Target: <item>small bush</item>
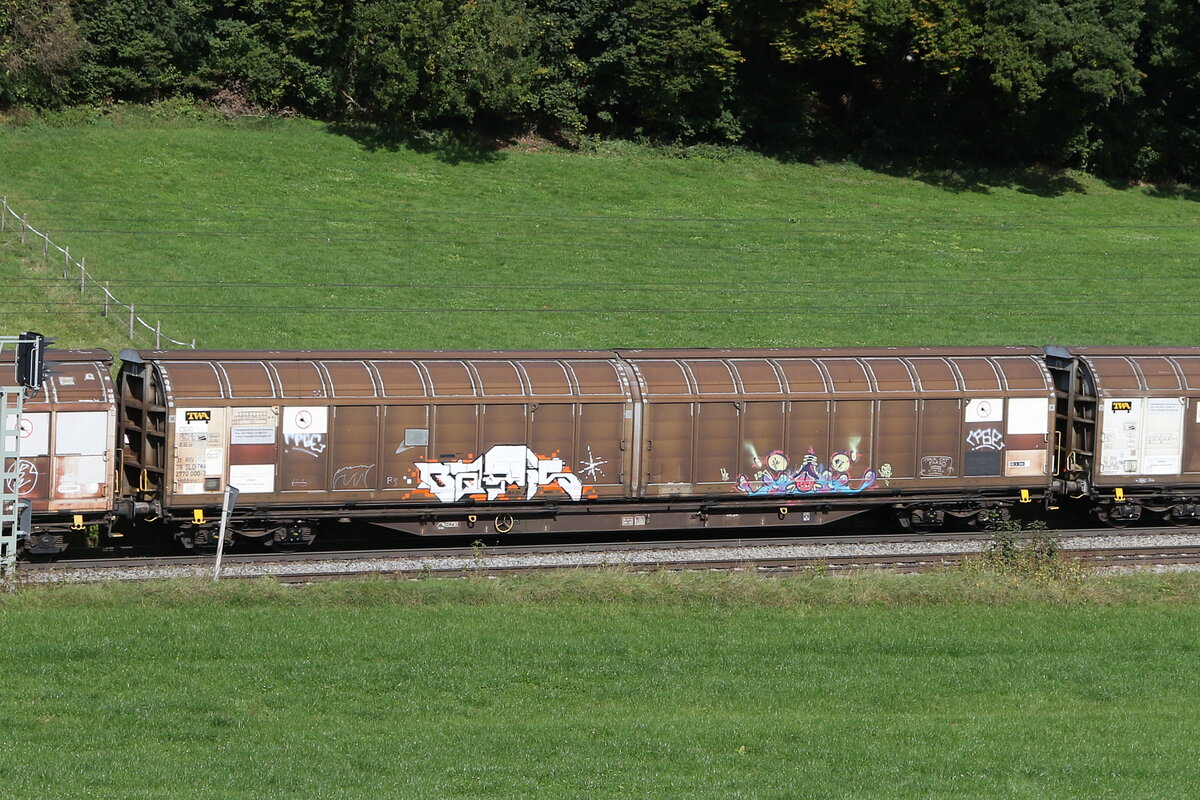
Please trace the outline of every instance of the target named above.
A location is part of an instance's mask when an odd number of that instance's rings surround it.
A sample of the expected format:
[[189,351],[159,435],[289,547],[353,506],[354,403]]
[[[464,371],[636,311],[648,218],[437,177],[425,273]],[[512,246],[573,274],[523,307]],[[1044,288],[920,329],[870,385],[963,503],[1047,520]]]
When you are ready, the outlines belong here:
[[1036,520],[1023,529],[1020,522],[1002,521],[992,525],[992,540],[979,558],[966,558],[962,564],[967,571],[984,572],[1002,576],[1051,581],[1082,581],[1088,571],[1080,561],[1063,554],[1060,544],[1061,537],[1058,532],[1047,531],[1044,523]]

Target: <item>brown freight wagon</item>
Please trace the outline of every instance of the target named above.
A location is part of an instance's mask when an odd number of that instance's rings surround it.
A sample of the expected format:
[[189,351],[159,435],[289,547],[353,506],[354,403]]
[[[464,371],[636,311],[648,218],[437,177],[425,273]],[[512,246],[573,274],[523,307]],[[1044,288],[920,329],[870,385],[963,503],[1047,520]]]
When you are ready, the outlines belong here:
[[122,513],[178,524],[184,542],[207,542],[213,534],[224,485],[241,490],[234,526],[243,534],[285,543],[308,541],[321,521],[353,518],[420,535],[818,524],[880,506],[892,507],[902,523],[933,527],[949,514],[1001,516],[1012,504],[1046,497],[1052,474],[1055,391],[1040,349],[1023,347],[848,350],[735,350],[503,352],[308,351],[126,351],[119,381]]
[[1078,361],[1074,395],[1073,438],[1063,455],[1064,472],[1090,477],[1094,507],[1101,519],[1117,527],[1139,520],[1147,509],[1180,526],[1200,523],[1200,348],[1148,348],[1072,347],[1069,354]]
[[[39,392],[24,402],[20,439],[18,496],[29,503],[33,528],[25,549],[34,554],[57,554],[66,548],[69,531],[81,532],[93,525],[107,525],[111,509],[114,470],[115,414],[113,383],[111,376],[112,356],[105,350],[50,350],[46,351],[47,377]],[[11,352],[3,353],[3,369],[12,370],[15,364]]]

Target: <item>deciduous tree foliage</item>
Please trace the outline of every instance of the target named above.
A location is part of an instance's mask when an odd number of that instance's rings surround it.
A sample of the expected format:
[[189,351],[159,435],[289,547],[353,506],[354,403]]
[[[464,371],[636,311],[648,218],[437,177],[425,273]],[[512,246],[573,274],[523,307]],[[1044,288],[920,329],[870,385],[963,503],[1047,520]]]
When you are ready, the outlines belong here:
[[781,153],[837,153],[881,160],[920,158],[1082,167],[1119,177],[1200,180],[1200,59],[1200,3],[1188,0],[667,0],[0,0],[0,105],[41,107],[116,101],[142,102],[181,95],[370,124],[393,130],[452,128],[501,134],[533,129],[572,143],[584,135],[636,136],[658,141],[738,143]]

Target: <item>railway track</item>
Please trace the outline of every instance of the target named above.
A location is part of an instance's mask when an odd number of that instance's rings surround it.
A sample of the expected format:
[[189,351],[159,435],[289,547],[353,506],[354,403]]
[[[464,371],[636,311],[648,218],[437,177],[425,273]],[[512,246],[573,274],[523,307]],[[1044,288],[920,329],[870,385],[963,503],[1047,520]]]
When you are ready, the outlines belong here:
[[[960,553],[942,553],[916,556],[894,556],[890,555],[784,559],[646,562],[621,566],[632,571],[738,571],[781,576],[811,572],[840,572],[867,569],[905,573],[927,572],[945,568],[961,562],[967,556]],[[1144,548],[1135,553],[1115,554],[1110,551],[1083,552],[1069,554],[1092,567],[1140,567],[1200,564],[1200,548],[1182,552],[1177,548]],[[350,578],[375,577],[411,578],[426,574],[420,570],[396,570],[390,571],[369,570],[349,573],[300,573],[273,576],[281,583],[309,583]],[[470,570],[470,574],[489,576],[508,576],[580,568],[576,566],[539,565],[497,568],[484,565]],[[463,570],[434,571],[444,576],[464,574]]]
[[[846,536],[813,538],[693,540],[622,543],[592,543],[482,547],[423,548],[293,553],[284,558],[274,553],[226,554],[221,577],[232,578],[271,577],[281,582],[297,583],[371,576],[392,577],[523,574],[569,569],[615,567],[636,571],[736,570],[783,575],[807,570],[836,571],[863,569],[916,572],[942,568],[984,551],[992,537],[987,534],[947,534],[939,535]],[[1110,529],[1072,533],[1060,539],[1063,553],[1097,568],[1200,565],[1200,533],[1168,528],[1116,534]],[[83,559],[22,565],[17,577],[23,583],[196,578],[212,575],[213,556],[185,555],[123,558]]]

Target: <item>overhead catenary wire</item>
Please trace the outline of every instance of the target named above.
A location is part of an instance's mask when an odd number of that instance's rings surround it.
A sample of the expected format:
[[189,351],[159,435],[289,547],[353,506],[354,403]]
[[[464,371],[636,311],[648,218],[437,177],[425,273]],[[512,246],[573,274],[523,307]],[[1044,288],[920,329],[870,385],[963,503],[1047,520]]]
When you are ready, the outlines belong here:
[[[530,314],[630,314],[635,315],[674,314],[689,315],[772,314],[794,316],[832,314],[841,317],[873,317],[883,312],[928,311],[946,314],[955,311],[975,317],[985,314],[1010,316],[1061,316],[1059,304],[1046,303],[1041,308],[1025,303],[1002,306],[992,306],[985,312],[967,311],[958,306],[932,306],[925,304],[901,305],[884,303],[849,307],[842,305],[810,306],[634,307],[588,307],[513,306],[473,307],[442,305],[438,306],[321,306],[315,305],[253,306],[255,312],[269,311],[274,314],[344,314],[348,313],[413,314],[475,313]],[[246,304],[221,305],[148,303],[137,307],[150,311],[170,312],[175,315],[247,314]],[[1136,316],[1147,318],[1170,317],[1194,318],[1196,312],[1186,308],[1176,312],[1157,310]],[[5,315],[76,313],[72,311],[0,311]],[[82,309],[79,313],[95,314],[94,305],[86,307],[72,303],[62,303],[69,308]],[[1175,305],[1188,306],[1184,300],[1178,300]]]
[[[734,281],[652,282],[607,282],[471,283],[459,281],[453,284],[417,282],[335,282],[210,280],[205,285],[210,288],[254,288],[298,290],[361,289],[422,290],[452,292],[486,291],[492,293],[511,291],[560,291],[685,292],[703,289],[706,294],[772,294],[806,292],[829,287],[827,282],[806,280],[792,282],[741,280]],[[1112,293],[1111,275],[1096,275],[1085,278],[1070,277],[1020,278],[1003,277],[987,278],[989,284],[1023,285],[1028,284],[1041,286],[1061,282],[1077,290],[1080,284],[1091,280],[1099,284],[1097,291]],[[128,285],[144,289],[194,287],[196,281],[169,279],[116,279],[105,282],[114,286]],[[929,278],[872,278],[871,286],[917,287],[924,291],[914,293],[923,297],[930,293]],[[52,277],[7,281],[10,286],[40,287],[57,283],[68,286],[78,285],[78,279]],[[1176,275],[1157,273],[1155,277],[1176,280],[1200,280],[1200,272]],[[891,291],[880,291],[865,287],[856,291],[856,296],[893,295]],[[965,285],[957,288],[964,296],[977,295],[977,286]],[[936,292],[938,298],[954,293],[951,287],[938,286]],[[1150,297],[1146,302],[1181,302],[1177,299]]]
[[[754,224],[775,223],[791,225],[822,222],[839,226],[907,223],[944,224],[952,226],[954,230],[970,229],[977,223],[980,227],[1023,228],[1036,229],[1061,226],[1067,220],[1073,228],[1192,229],[1200,218],[1178,223],[1119,222],[1112,220],[1081,222],[1076,215],[1041,211],[1036,220],[962,215],[949,216],[889,215],[877,211],[861,216],[838,216],[797,213],[761,216],[667,215],[624,213],[596,214],[540,214],[509,212],[491,212],[403,207],[398,211],[390,206],[373,218],[357,212],[357,218],[396,221],[407,217],[433,219],[508,220],[522,222],[633,222]],[[299,216],[298,211],[320,216],[319,221],[330,222],[329,215],[348,213],[346,205],[296,205],[225,203],[215,200],[208,203],[182,203],[122,200],[117,204],[110,198],[10,196],[15,202],[33,204],[49,203],[58,208],[77,206],[98,206],[108,209],[130,207],[176,208],[192,212],[217,210],[229,211],[263,210],[280,212],[283,216],[276,218],[256,215],[257,220],[314,221]],[[41,219],[100,219],[129,220],[129,216],[99,218],[94,215],[69,217],[48,215]],[[234,218],[244,221],[248,218],[244,213]]]
[[48,258],[51,248],[63,256],[64,279],[70,264],[79,269],[79,288],[82,295],[89,283],[101,291],[105,299],[104,303],[105,315],[108,316],[109,302],[129,312],[129,338],[133,341],[136,328],[139,326],[154,333],[156,347],[160,346],[164,338],[168,343],[194,349],[196,345],[195,338],[188,342],[179,341],[162,333],[160,321],[152,325],[136,313],[134,304],[126,304],[117,299],[112,293],[107,282],[102,284],[87,272],[86,259],[76,260],[71,257],[69,248],[60,247],[52,242],[48,234],[38,230],[29,224],[27,215],[21,215],[11,208],[6,196],[0,200],[0,232],[6,228],[10,216],[18,223],[22,244],[27,243],[30,235],[41,238],[43,242],[43,255]]
[[[246,239],[376,244],[383,242],[401,242],[408,246],[487,247],[549,248],[560,250],[611,252],[616,251],[643,252],[662,252],[671,250],[753,254],[784,253],[793,256],[810,256],[841,253],[845,246],[844,240],[820,246],[808,241],[775,244],[656,240],[652,243],[613,241],[610,236],[601,240],[589,241],[577,239],[528,239],[526,234],[481,233],[474,238],[464,236],[424,238],[398,232],[376,233],[339,233],[333,232],[244,230],[240,231],[106,229],[102,228],[54,229],[55,234],[102,236],[233,239]],[[1148,252],[1141,242],[1108,242],[1101,247],[1088,249],[1048,248],[1038,241],[1031,241],[1027,246],[998,247],[957,244],[942,254],[975,257],[1026,254],[1036,247],[1038,257],[1046,259],[1058,256],[1083,256],[1108,257],[1128,247],[1136,257],[1194,258],[1193,250],[1161,250]],[[928,255],[928,247],[918,243],[903,247],[892,244],[872,244],[859,241],[854,246],[863,255]],[[829,236],[842,236],[838,231],[830,231]]]

